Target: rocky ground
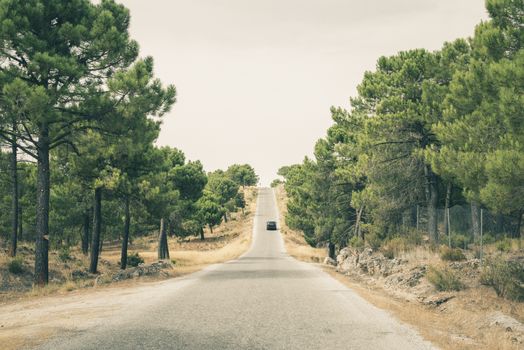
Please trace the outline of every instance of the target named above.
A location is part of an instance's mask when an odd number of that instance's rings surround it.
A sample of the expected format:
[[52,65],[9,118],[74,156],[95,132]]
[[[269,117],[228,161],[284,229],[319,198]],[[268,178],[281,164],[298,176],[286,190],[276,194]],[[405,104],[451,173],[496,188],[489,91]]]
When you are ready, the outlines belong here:
[[[491,288],[481,285],[480,278],[482,267],[479,259],[472,258],[462,261],[446,262],[433,258],[426,261],[414,258],[387,258],[382,253],[369,248],[359,249],[349,247],[341,250],[336,261],[327,258],[325,262],[334,266],[336,271],[348,277],[352,282],[373,290],[379,290],[398,303],[411,306],[402,311],[402,306],[396,310],[400,313],[420,312],[417,327],[426,328],[425,334],[444,348],[455,349],[524,349],[524,306],[522,302],[510,301],[497,296]],[[428,269],[436,264],[452,270],[460,279],[464,286],[463,290],[438,292],[427,278]],[[412,318],[413,315],[403,315]]]

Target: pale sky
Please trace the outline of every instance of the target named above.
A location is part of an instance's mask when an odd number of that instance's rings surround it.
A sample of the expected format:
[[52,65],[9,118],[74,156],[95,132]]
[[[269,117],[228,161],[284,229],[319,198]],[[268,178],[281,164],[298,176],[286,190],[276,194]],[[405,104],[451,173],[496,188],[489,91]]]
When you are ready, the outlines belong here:
[[331,106],[349,107],[349,97],[354,96],[365,71],[374,69],[378,57],[413,48],[439,49],[445,41],[472,35],[476,24],[487,17],[483,0],[147,0],[121,0],[131,11],[131,35],[139,42],[142,56],[154,56],[156,74],[164,83],[175,84],[179,99],[169,114],[165,116],[158,144],[181,148],[189,159],[202,161],[206,170],[224,169],[234,163],[248,163],[255,167],[263,185],[268,185],[276,176],[276,172],[281,166],[301,162],[305,155],[311,155],[315,143],[332,123],[329,110]]

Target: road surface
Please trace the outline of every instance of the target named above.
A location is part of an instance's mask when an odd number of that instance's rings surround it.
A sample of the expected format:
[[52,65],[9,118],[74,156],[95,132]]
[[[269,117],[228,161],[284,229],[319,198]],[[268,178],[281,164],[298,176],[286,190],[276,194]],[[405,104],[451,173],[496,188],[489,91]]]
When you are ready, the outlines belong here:
[[[106,310],[106,314],[95,322],[74,331],[65,330],[38,349],[235,349],[403,349],[434,349],[430,343],[424,341],[414,330],[394,319],[385,312],[369,304],[355,293],[313,265],[296,261],[286,254],[279,231],[265,231],[265,221],[278,218],[274,194],[271,189],[260,189],[253,233],[253,244],[249,251],[237,260],[213,266],[200,272],[178,279],[166,281],[153,287],[141,287],[140,291],[119,297],[126,298],[126,307],[115,307],[114,311]],[[87,309],[78,308],[78,312],[87,312]]]

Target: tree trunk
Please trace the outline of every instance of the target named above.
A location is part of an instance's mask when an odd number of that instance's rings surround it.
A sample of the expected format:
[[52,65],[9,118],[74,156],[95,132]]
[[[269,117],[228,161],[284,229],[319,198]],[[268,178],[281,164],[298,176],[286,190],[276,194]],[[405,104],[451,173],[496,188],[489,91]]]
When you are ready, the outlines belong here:
[[363,240],[364,238],[363,231],[361,230],[361,226],[360,226],[362,214],[364,208],[363,207],[359,207],[357,211],[355,226],[355,236],[356,236]]
[[99,258],[102,254],[103,249],[103,245],[104,241],[103,240],[103,236],[102,232],[100,232],[99,245],[99,249],[98,254]]
[[436,174],[432,171],[430,166],[426,165],[424,169],[425,170],[426,184],[426,196],[428,216],[428,233],[431,243],[438,244],[439,237],[438,236],[438,178]]
[[84,214],[83,232],[82,237],[82,250],[83,254],[87,256],[89,248],[89,224],[90,220],[89,209],[87,209]]
[[23,239],[23,211],[21,206],[19,204],[19,212],[18,219],[19,223],[18,234],[18,241],[22,241]]
[[12,218],[11,244],[10,251],[10,256],[12,257],[16,256],[17,245],[18,239],[19,217],[19,191],[17,161],[17,150],[16,137],[12,143],[11,164],[12,193]]
[[102,188],[99,187],[95,188],[94,199],[93,227],[91,250],[90,262],[89,273],[96,273],[100,249],[101,224],[102,222],[101,212]]
[[225,213],[223,217],[224,218],[224,222],[227,223],[228,221],[227,213]]
[[478,202],[472,200],[471,204],[471,208],[472,226],[472,231],[475,244],[479,241],[480,232],[480,228],[479,209]]
[[446,191],[445,206],[444,210],[445,216],[444,224],[445,226],[445,232],[446,236],[449,236],[450,232],[450,228],[448,224],[450,220],[449,219],[449,210],[451,201],[451,197],[452,183],[448,182]]
[[200,238],[203,242],[205,240],[204,231],[204,230],[201,226],[200,231]]
[[328,244],[328,254],[331,259],[336,259],[335,252],[335,244],[330,241]]
[[210,233],[213,233],[213,226],[211,225],[209,225],[210,231]]
[[169,252],[167,238],[166,226],[164,220],[164,218],[162,218],[160,224],[159,240],[158,249],[158,259],[161,260],[165,259],[169,259]]
[[36,214],[36,233],[35,266],[34,283],[38,286],[42,286],[48,283],[48,260],[49,238],[49,213],[50,191],[50,173],[49,150],[49,142],[48,127],[44,124],[40,129],[37,151],[38,156],[37,163],[37,191]]
[[121,257],[121,269],[126,269],[127,263],[127,253],[129,237],[130,225],[130,203],[129,196],[125,196],[125,210],[124,229],[124,233],[122,242]]

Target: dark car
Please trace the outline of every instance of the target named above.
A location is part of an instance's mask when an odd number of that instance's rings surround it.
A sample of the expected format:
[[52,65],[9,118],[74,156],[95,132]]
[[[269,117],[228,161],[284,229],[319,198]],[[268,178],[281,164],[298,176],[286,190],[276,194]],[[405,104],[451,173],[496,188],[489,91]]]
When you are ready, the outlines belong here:
[[266,229],[269,230],[277,230],[277,225],[275,221],[267,221],[266,225]]

